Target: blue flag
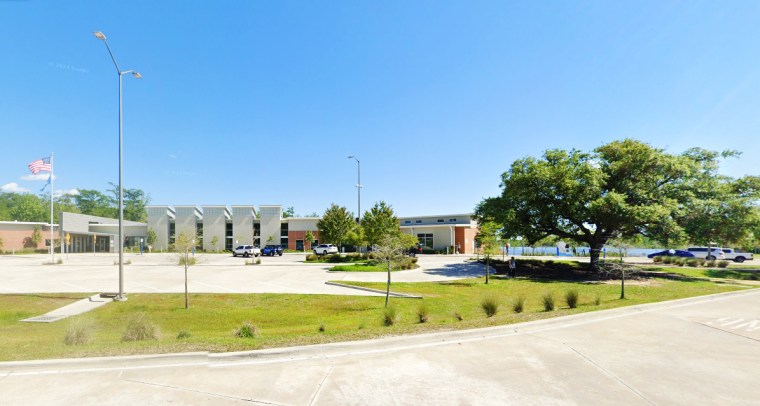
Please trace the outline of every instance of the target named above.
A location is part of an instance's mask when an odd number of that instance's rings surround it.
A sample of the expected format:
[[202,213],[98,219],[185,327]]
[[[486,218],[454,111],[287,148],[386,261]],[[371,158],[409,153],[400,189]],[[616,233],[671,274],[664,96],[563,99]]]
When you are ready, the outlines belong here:
[[40,191],[41,192],[45,190],[48,185],[50,185],[52,176],[52,173],[51,176],[50,174],[46,183]]

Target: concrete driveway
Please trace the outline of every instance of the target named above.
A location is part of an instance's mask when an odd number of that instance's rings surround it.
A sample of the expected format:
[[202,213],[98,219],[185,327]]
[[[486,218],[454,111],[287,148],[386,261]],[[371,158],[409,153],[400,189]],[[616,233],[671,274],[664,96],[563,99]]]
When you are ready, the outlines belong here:
[[[261,265],[244,265],[246,259],[225,254],[196,254],[198,264],[189,268],[189,291],[196,293],[278,293],[376,295],[370,292],[325,284],[326,281],[370,281],[385,282],[386,273],[336,273],[327,271],[333,264],[304,264],[305,254],[286,254],[281,257],[263,257]],[[114,254],[71,254],[62,256],[63,265],[42,265],[51,259],[47,255],[0,256],[0,293],[109,292],[118,292],[118,266],[114,264],[119,257]],[[153,253],[146,255],[125,254],[125,261],[131,261],[130,265],[124,265],[124,289],[126,293],[175,293],[184,292],[184,267],[178,265],[178,255]],[[484,274],[484,265],[468,261],[469,255],[432,256],[419,257],[420,268],[414,270],[393,272],[392,281],[407,282],[440,281],[480,276]]]
[[0,405],[154,405],[177,404],[210,405],[256,404],[263,405],[512,405],[758,405],[760,397],[755,389],[760,370],[760,289],[616,309],[493,328],[238,353],[216,354],[197,353],[158,356],[0,363]]

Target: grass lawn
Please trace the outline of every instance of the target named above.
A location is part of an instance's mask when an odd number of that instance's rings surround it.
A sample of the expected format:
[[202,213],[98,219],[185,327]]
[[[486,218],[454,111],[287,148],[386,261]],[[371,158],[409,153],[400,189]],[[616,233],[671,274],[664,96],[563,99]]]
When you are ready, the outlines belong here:
[[742,280],[760,280],[760,271],[740,268],[704,268],[682,267],[649,267],[648,270],[653,270],[678,274],[696,278],[718,278]]
[[[0,361],[17,360],[197,351],[223,352],[351,340],[443,330],[465,329],[508,324],[618,307],[744,289],[705,281],[678,281],[653,278],[638,284],[626,283],[626,300],[619,300],[619,284],[598,284],[500,279],[493,276],[487,286],[482,278],[443,283],[393,283],[392,291],[423,295],[423,299],[391,298],[391,304],[397,308],[399,316],[397,323],[389,327],[383,326],[384,297],[362,297],[319,295],[259,294],[191,294],[190,309],[185,311],[183,294],[131,294],[128,301],[110,303],[87,314],[51,323],[20,323],[20,319],[41,314],[87,296],[89,294],[0,295]],[[128,321],[137,314],[144,314],[160,331],[160,339],[136,342],[121,342]],[[63,343],[69,324],[83,318],[92,325],[92,339],[89,344],[70,346]],[[258,333],[255,338],[237,338],[232,333],[247,320],[257,327]],[[486,298],[493,298],[500,306],[495,316],[487,318],[479,303]],[[565,292],[572,287],[580,293],[578,309],[569,309],[564,302]],[[557,304],[555,311],[544,312],[540,297],[546,292],[553,292]],[[526,297],[525,311],[518,314],[512,312],[510,302],[519,295]],[[418,313],[422,307],[427,308],[428,322],[420,324]],[[355,285],[384,289],[383,283],[351,283]],[[188,338],[177,338],[181,332],[190,333]],[[598,295],[601,304],[594,304]]]

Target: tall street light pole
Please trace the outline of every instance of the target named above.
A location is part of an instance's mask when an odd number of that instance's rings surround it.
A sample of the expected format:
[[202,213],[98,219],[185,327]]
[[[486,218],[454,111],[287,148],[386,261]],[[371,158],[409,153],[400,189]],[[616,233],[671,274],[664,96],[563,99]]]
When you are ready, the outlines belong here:
[[123,260],[124,237],[123,222],[123,139],[122,116],[122,78],[124,74],[129,74],[138,79],[143,78],[138,72],[131,70],[122,71],[119,67],[108,44],[106,37],[102,32],[97,31],[92,33],[96,38],[103,41],[115,66],[119,79],[119,195],[118,210],[119,214],[118,225],[118,230],[119,234],[118,238],[119,268],[119,289],[118,296],[114,299],[121,302],[126,300],[124,293]]
[[348,159],[355,159],[357,163],[357,184],[356,184],[358,195],[358,221],[360,224],[361,218],[361,189],[362,187],[360,179],[360,163],[359,159],[355,156],[351,155],[352,156],[348,156]]

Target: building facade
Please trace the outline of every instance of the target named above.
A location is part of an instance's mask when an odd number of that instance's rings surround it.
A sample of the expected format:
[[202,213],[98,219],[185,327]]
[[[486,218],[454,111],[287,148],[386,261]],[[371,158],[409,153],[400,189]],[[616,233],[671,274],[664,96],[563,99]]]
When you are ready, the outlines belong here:
[[[239,205],[228,207],[223,205],[195,206],[162,206],[147,206],[148,218],[147,228],[154,231],[157,237],[153,250],[166,251],[172,243],[175,235],[183,232],[198,236],[200,246],[205,250],[230,250],[239,245],[253,245],[262,246],[271,244],[284,246],[291,250],[309,250],[320,241],[317,226],[320,217],[297,217],[282,218],[283,210],[281,205],[260,205],[257,210],[255,206]],[[470,214],[405,217],[399,218],[399,226],[401,231],[415,236],[425,246],[438,251],[457,250],[461,253],[473,253],[475,248],[475,236],[477,232],[477,225]],[[306,237],[310,231],[314,240],[311,245]]]

